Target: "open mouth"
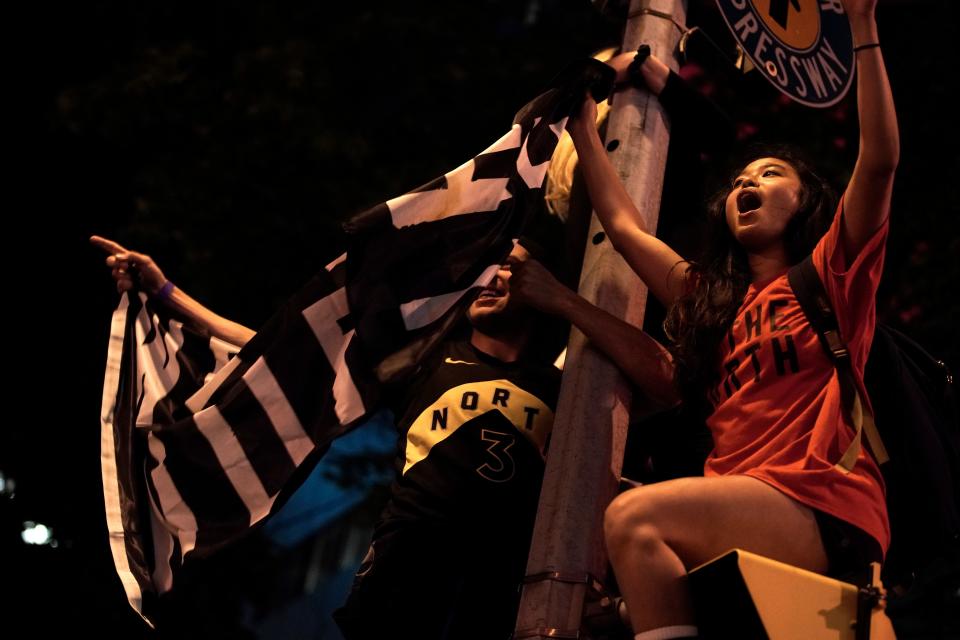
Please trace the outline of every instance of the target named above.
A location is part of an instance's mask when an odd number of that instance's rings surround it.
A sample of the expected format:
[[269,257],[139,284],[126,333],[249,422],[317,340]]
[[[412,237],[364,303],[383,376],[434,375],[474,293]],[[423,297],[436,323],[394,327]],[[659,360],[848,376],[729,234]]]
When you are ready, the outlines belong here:
[[743,190],[738,195],[736,200],[738,211],[738,213],[743,214],[753,211],[759,208],[762,203],[758,193],[752,190]]

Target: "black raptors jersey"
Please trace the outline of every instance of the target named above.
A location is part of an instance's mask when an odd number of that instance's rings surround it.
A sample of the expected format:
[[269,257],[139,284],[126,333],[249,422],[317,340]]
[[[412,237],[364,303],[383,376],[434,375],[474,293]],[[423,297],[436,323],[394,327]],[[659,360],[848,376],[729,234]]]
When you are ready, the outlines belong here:
[[509,636],[514,623],[544,469],[543,455],[551,430],[560,374],[556,368],[524,362],[504,363],[473,348],[468,342],[450,342],[437,350],[395,403],[399,433],[397,464],[399,472],[389,502],[376,529],[372,545],[357,574],[346,604],[333,615],[346,638],[353,640],[409,634],[428,639],[487,640]]
[[468,341],[446,343],[422,369],[424,373],[412,382],[398,404],[397,422],[400,433],[397,462],[399,474],[377,533],[384,533],[407,523],[466,526],[475,534],[507,528],[521,537],[526,548],[536,509],[544,468],[544,453],[552,427],[560,374],[555,367],[524,362],[504,363],[474,348]]

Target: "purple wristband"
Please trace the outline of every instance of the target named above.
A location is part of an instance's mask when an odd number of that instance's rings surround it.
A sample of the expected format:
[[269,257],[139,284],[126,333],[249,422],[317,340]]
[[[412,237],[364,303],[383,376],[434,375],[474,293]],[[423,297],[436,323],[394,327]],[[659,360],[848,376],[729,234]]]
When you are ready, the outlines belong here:
[[168,279],[161,289],[155,294],[155,298],[161,301],[166,301],[170,296],[175,285]]

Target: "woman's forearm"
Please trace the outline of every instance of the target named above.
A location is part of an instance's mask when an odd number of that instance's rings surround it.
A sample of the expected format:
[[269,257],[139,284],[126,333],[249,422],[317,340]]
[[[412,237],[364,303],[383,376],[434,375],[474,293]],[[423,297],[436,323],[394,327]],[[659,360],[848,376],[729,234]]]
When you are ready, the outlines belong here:
[[212,335],[237,346],[244,346],[256,333],[247,327],[218,315],[191,297],[178,287],[174,286],[166,302],[170,307],[184,316],[194,324],[206,330]]
[[861,250],[889,215],[894,176],[900,153],[899,132],[892,94],[881,51],[878,33],[873,11],[863,14],[851,14],[850,22],[856,50],[857,66],[857,94],[860,131],[860,145],[857,161],[844,197],[844,251],[847,263],[851,264]]
[[594,210],[615,249],[621,254],[633,270],[644,282],[657,299],[666,305],[672,304],[683,291],[686,269],[676,267],[685,260],[670,247],[650,233],[609,159],[597,132],[580,124],[571,132],[578,154],[580,166]]
[[[898,123],[892,94],[882,55],[882,50],[880,46],[861,49],[856,53],[857,63],[857,92],[860,133],[860,146],[858,162],[865,170],[892,174],[898,164],[900,148]],[[879,44],[879,36],[873,16],[859,17],[853,16],[850,20],[856,46]]]
[[647,230],[641,217],[618,176],[609,158],[596,129],[591,126],[580,125],[570,132],[578,154],[579,164],[585,180],[591,202],[603,227],[616,245],[625,231],[632,229]]

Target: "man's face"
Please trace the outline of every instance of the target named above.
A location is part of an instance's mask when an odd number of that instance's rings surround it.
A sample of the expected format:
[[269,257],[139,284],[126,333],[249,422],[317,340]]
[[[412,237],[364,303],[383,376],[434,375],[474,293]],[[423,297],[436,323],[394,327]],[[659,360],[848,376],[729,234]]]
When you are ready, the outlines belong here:
[[516,244],[504,264],[500,267],[494,280],[484,289],[470,306],[467,312],[468,319],[475,328],[482,330],[486,329],[494,330],[508,323],[518,320],[518,312],[526,309],[511,300],[509,285],[512,264],[526,259],[530,254],[521,246]]

